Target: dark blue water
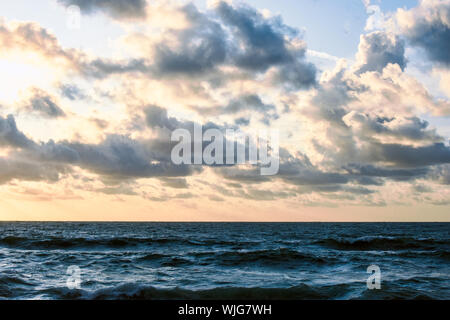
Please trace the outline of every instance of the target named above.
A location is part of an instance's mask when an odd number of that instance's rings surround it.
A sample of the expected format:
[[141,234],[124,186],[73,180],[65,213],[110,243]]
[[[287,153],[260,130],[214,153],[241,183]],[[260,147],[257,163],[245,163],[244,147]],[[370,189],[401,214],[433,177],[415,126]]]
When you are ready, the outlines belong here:
[[[22,223],[6,223],[0,223],[0,297],[10,299],[270,299],[450,299],[450,254],[450,223]],[[368,290],[366,281],[369,276],[367,267],[374,264],[380,267],[381,273],[381,289]],[[66,272],[71,265],[80,269],[79,288],[69,288],[66,283],[70,275]]]

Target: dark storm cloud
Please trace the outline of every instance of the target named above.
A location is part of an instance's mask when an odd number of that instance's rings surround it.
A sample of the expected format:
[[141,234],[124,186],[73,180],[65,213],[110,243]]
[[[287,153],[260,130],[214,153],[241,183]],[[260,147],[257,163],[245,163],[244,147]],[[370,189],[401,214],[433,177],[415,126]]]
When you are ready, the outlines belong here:
[[[306,46],[295,47],[289,43],[292,39],[299,39],[298,31],[283,24],[280,18],[265,18],[253,8],[243,5],[234,7],[222,2],[213,11],[201,12],[192,4],[183,6],[178,9],[190,23],[186,29],[168,29],[164,35],[171,39],[176,39],[177,46],[169,46],[166,40],[151,45],[154,55],[152,61],[144,58],[137,58],[126,61],[118,61],[100,58],[90,61],[87,57],[62,50],[78,71],[89,77],[102,78],[115,74],[140,73],[148,77],[157,78],[176,76],[194,77],[207,76],[211,83],[223,83],[232,75],[219,72],[218,67],[223,66],[234,66],[238,68],[238,73],[243,71],[252,77],[265,72],[272,67],[276,68],[272,79],[274,85],[280,85],[288,89],[296,89],[307,88],[316,84],[316,69],[314,65],[305,61]],[[83,2],[84,8],[99,7],[99,5],[87,4]],[[77,2],[74,0],[62,0],[66,2]]]
[[104,141],[99,144],[65,143],[66,146],[78,153],[79,160],[75,164],[90,171],[109,178],[118,180],[167,176],[172,177],[190,175],[193,171],[189,166],[181,165],[177,166],[168,161],[162,161],[155,159],[157,156],[153,150],[151,141],[147,142],[143,141],[137,141],[125,136],[112,135],[108,135]]
[[231,58],[234,64],[240,68],[259,72],[263,72],[274,65],[280,68],[277,72],[275,79],[278,83],[285,84],[291,88],[297,89],[314,85],[316,81],[315,79],[316,69],[314,65],[303,61],[307,49],[303,47],[294,49],[288,47],[286,37],[291,38],[299,36],[298,31],[283,24],[280,18],[266,19],[254,9],[248,6],[242,5],[234,7],[222,1],[215,10],[225,25],[231,28],[235,41],[230,45],[233,51]]
[[276,72],[274,80],[274,84],[280,84],[284,85],[288,89],[293,90],[297,89],[310,87],[316,83],[316,67],[312,63],[302,62],[298,62],[287,66],[283,66]]
[[406,13],[411,15],[400,19],[400,23],[404,25],[403,32],[410,44],[421,48],[425,51],[429,59],[433,61],[448,67],[450,63],[450,4],[448,1],[437,2],[429,2],[427,1]]
[[289,153],[286,151],[280,150],[280,163],[278,173],[274,176],[269,177],[260,175],[259,167],[256,166],[252,169],[242,169],[238,167],[228,168],[223,168],[218,172],[227,179],[249,184],[265,182],[274,179],[280,179],[286,183],[298,186],[311,186],[328,185],[345,184],[349,182],[349,178],[344,174],[320,171],[311,164],[306,156],[296,158],[289,154],[283,156],[283,153]]
[[245,47],[240,51],[236,45],[237,53],[234,58],[236,65],[243,68],[252,70],[263,71],[273,65],[278,65],[292,62],[294,58],[287,48],[283,36],[282,30],[276,30],[277,27],[281,29],[285,26],[280,24],[276,25],[263,18],[257,11],[250,7],[246,6],[234,7],[222,1],[217,7],[217,12],[225,24],[232,27],[234,33]]
[[[167,143],[156,140],[134,140],[126,136],[109,135],[101,142],[97,144],[90,144],[64,141],[56,142],[51,140],[45,143],[37,143],[28,138],[18,130],[13,116],[9,116],[5,119],[0,116],[0,146],[17,147],[19,150],[9,155],[7,159],[2,160],[5,166],[3,173],[4,177],[13,177],[15,173],[19,172],[21,167],[26,168],[26,173],[17,175],[18,179],[23,178],[48,177],[42,170],[49,170],[50,177],[55,177],[55,172],[69,171],[71,166],[76,166],[99,175],[104,179],[112,181],[131,180],[140,178],[159,177],[177,177],[189,175],[201,169],[183,165],[174,165],[170,160],[170,151],[167,147]],[[41,170],[34,174],[34,168],[41,168]],[[160,148],[162,143],[165,148]]]
[[128,61],[115,61],[104,59],[98,58],[94,60],[87,62],[79,62],[79,68],[80,72],[90,77],[99,78],[104,78],[110,75],[118,74],[133,73],[137,73],[150,74],[151,68],[148,63],[145,59],[132,59]]
[[238,118],[234,120],[234,124],[239,127],[241,127],[248,126],[250,123],[250,119],[243,117],[239,117],[241,118]]
[[161,178],[160,181],[164,184],[162,185],[172,188],[182,189],[190,187],[189,186],[186,179],[184,178]]
[[275,106],[271,104],[265,104],[258,95],[252,94],[250,95],[245,95],[232,100],[228,105],[221,109],[220,113],[231,114],[237,113],[243,110],[248,110],[260,112],[264,113],[275,110]]
[[52,139],[46,143],[41,143],[36,145],[36,147],[23,153],[28,159],[35,159],[39,161],[50,162],[55,162],[69,164],[74,164],[80,161],[80,156],[78,152],[72,148],[63,143],[55,143]]
[[[338,170],[349,163],[356,162],[382,168],[388,166],[392,169],[408,168],[414,171],[410,174],[403,171],[389,171],[379,172],[379,175],[364,172],[357,176],[351,174],[343,176],[359,184],[376,185],[382,185],[384,180],[409,180],[419,176],[424,176],[429,166],[446,163],[450,160],[450,148],[442,143],[443,137],[437,134],[436,130],[429,127],[429,123],[415,116],[396,116],[388,117],[376,114],[353,111],[349,112],[349,103],[358,101],[358,94],[369,89],[356,84],[346,77],[343,69],[336,72],[325,82],[320,83],[316,93],[311,100],[310,106],[303,109],[303,115],[315,121],[323,121],[329,123],[326,134],[329,144],[333,146],[333,152],[327,145],[323,145],[317,140],[313,140],[313,144],[317,152],[324,155],[321,165]],[[396,141],[388,143],[384,141]]]
[[34,142],[26,137],[22,132],[18,130],[15,120],[14,116],[8,115],[5,119],[0,115],[0,146],[6,146],[22,148],[27,148],[33,146]]
[[41,90],[33,90],[33,96],[29,100],[22,108],[27,111],[36,113],[44,117],[49,118],[54,118],[65,117],[66,115],[62,109],[55,103],[54,98],[45,92]]
[[445,164],[443,165],[439,165],[432,168],[430,175],[432,179],[437,180],[440,184],[450,185],[450,164]]
[[[200,170],[199,166],[173,165],[170,159],[170,146],[165,139],[135,140],[127,136],[109,135],[102,142],[95,144],[63,141],[55,142],[51,140],[46,143],[35,143],[18,130],[13,117],[0,118],[0,144],[19,148],[19,150],[1,159],[0,181],[4,183],[16,179],[38,181],[57,181],[63,174],[70,173],[72,167],[78,167],[99,175],[100,179],[116,186],[125,181],[154,177],[162,179],[163,184],[172,188],[185,188],[188,184],[182,177],[191,175]],[[442,144],[436,144],[431,147],[410,147],[395,145],[384,145],[380,144],[378,148],[387,148],[385,153],[380,153],[385,157],[377,161],[392,162],[399,166],[404,165],[407,169],[377,167],[370,164],[354,164],[346,166],[342,172],[322,171],[315,167],[305,155],[292,155],[285,149],[280,150],[280,169],[278,174],[272,177],[261,176],[258,165],[251,169],[244,169],[237,167],[215,167],[216,172],[228,180],[238,182],[247,186],[272,181],[280,180],[290,185],[298,187],[298,191],[268,192],[248,189],[247,196],[253,199],[265,198],[272,199],[295,196],[297,192],[343,193],[365,196],[375,192],[364,187],[347,185],[352,182],[363,185],[382,185],[381,179],[388,179],[398,181],[407,181],[426,176],[429,172],[429,166],[436,163],[450,162],[450,150]],[[183,122],[168,116],[165,109],[150,105],[147,109],[147,121],[149,126],[165,128],[190,127],[191,121]],[[441,181],[445,181],[446,170],[433,172]],[[107,193],[125,193],[121,188],[98,190]],[[215,127],[212,123],[205,127]],[[240,196],[231,192],[230,196]]]
[[286,150],[280,152],[280,160],[279,171],[277,175],[279,177],[284,181],[291,184],[299,186],[308,186],[329,185],[346,184],[349,182],[349,178],[344,174],[333,172],[325,172],[316,168],[310,161],[306,155],[298,154],[295,156],[292,155]]
[[159,78],[174,75],[180,75],[193,76],[205,73],[214,69],[225,62],[228,48],[226,42],[227,37],[220,24],[212,20],[206,14],[199,12],[193,3],[179,8],[179,10],[186,18],[190,22],[190,26],[185,29],[175,30],[169,30],[168,34],[178,40],[179,44],[176,48],[168,46],[164,40],[153,45],[154,53],[153,62],[146,59],[132,59],[128,61],[120,61],[108,60],[99,58],[92,61],[84,61],[79,63],[81,72],[92,77],[102,78],[112,74],[135,73],[141,73],[151,77]]
[[76,86],[74,85],[64,84],[59,87],[60,93],[62,96],[67,98],[72,101],[85,99],[86,95]]
[[258,184],[263,182],[267,182],[271,180],[271,178],[267,176],[261,176],[259,167],[255,167],[251,169],[242,169],[238,167],[222,167],[217,170],[218,174],[231,181],[248,184]]
[[[16,149],[4,157],[0,157],[0,184],[6,183],[14,179],[32,181],[43,181],[54,182],[58,180],[62,174],[68,173],[72,170],[64,163],[48,162],[41,158],[44,148],[51,149],[53,142],[51,141],[44,147],[25,136],[17,127],[14,116],[10,115],[6,118],[0,117],[0,147],[12,147]],[[61,155],[65,152],[61,150],[57,151],[58,147],[55,147],[53,151],[55,159],[67,160]]]
[[330,184],[332,185],[318,185],[311,188],[310,191],[314,191],[324,193],[330,193],[343,192],[348,194],[359,195],[368,195],[373,193],[376,191],[363,187],[354,187],[342,185],[334,185]]
[[[177,129],[184,129],[188,131],[191,137],[191,150],[194,150],[194,128],[196,125],[202,128],[203,133],[210,129],[217,129],[225,136],[225,129],[238,129],[237,127],[231,128],[222,126],[212,122],[208,122],[202,124],[187,120],[185,121],[180,121],[173,117],[169,117],[166,109],[153,105],[145,107],[144,111],[147,125],[151,128],[158,129],[158,143],[153,144],[153,148],[156,148],[161,151],[160,154],[170,155],[172,148],[179,142],[171,141],[171,132]],[[202,139],[202,152],[210,142]],[[234,145],[235,150],[234,155],[235,163],[237,160],[237,150],[238,146],[236,142]],[[248,143],[245,143],[245,150],[246,156],[248,159],[249,147]],[[224,137],[223,142],[223,147],[225,151],[227,141]],[[224,153],[223,163],[226,163],[226,154]],[[220,167],[220,164],[214,164],[210,166],[216,167],[216,166]],[[192,151],[192,164],[194,161],[194,154]]]
[[246,192],[238,196],[240,196],[246,199],[258,200],[263,201],[271,201],[281,199],[283,199],[296,196],[296,193],[294,192],[281,191],[265,190],[249,188]]
[[402,181],[406,181],[415,179],[419,177],[424,177],[429,171],[429,169],[425,167],[421,167],[409,169],[397,169],[380,167],[368,164],[349,164],[343,168],[348,172],[350,176],[355,176],[355,179],[358,179],[362,177],[367,178],[377,177],[380,178],[386,178],[394,180]]
[[374,143],[368,151],[370,158],[374,161],[381,161],[393,163],[397,166],[408,167],[413,167],[428,166],[432,165],[450,163],[450,147],[445,145],[444,143],[436,143],[431,145],[418,147],[396,144],[382,144]]
[[194,125],[202,126],[203,131],[210,129],[217,129],[224,132],[226,128],[213,122],[209,122],[201,124],[188,120],[178,120],[177,118],[168,116],[167,109],[154,105],[149,105],[144,108],[144,112],[147,125],[151,128],[159,128],[169,130],[165,132],[167,133],[179,128],[188,130],[192,135],[193,133]]
[[304,114],[316,121],[326,121],[342,127],[346,126],[342,119],[348,112],[346,106],[349,103],[356,100],[355,96],[366,89],[355,84],[351,81],[345,78],[345,69],[342,69],[337,72],[326,82],[320,83],[315,94],[311,100],[311,103],[309,107],[305,108]]
[[357,184],[362,185],[371,186],[369,185],[376,186],[382,186],[384,183],[383,179],[377,178],[378,177],[360,176],[351,176],[351,180],[356,182]]
[[380,72],[390,63],[399,65],[403,71],[407,63],[405,56],[405,51],[404,42],[398,36],[390,35],[381,31],[377,31],[366,35],[362,35],[359,46],[359,50],[357,56],[359,65],[360,65],[356,73],[358,74],[370,71],[376,71]]
[[[246,6],[234,7],[222,2],[214,9],[221,21],[214,20],[213,15],[203,14],[192,4],[185,6],[181,10],[192,24],[188,29],[172,32],[181,43],[177,49],[170,48],[163,43],[156,46],[155,68],[159,74],[164,75],[173,73],[196,74],[211,70],[220,65],[231,64],[246,70],[263,72],[272,66],[280,66],[288,64],[292,67],[289,74],[285,69],[280,74],[280,80],[292,82],[296,86],[308,86],[315,82],[315,67],[298,60],[304,57],[305,49],[296,51],[288,49],[284,35],[298,36],[296,31],[284,25],[278,20],[269,20],[264,18],[253,8]],[[231,33],[224,30],[231,27]]]
[[350,180],[346,176],[338,173],[326,172],[322,172],[318,170],[313,170],[301,169],[296,175],[290,176],[284,176],[283,180],[289,183],[296,185],[307,185],[311,186],[316,185],[341,184],[346,184]]
[[413,191],[419,193],[428,193],[433,191],[433,189],[427,186],[423,185],[415,185],[413,186],[412,187]]
[[250,95],[245,95],[234,98],[225,106],[201,107],[195,106],[191,108],[199,113],[199,114],[211,116],[212,115],[235,114],[245,111],[253,111],[264,114],[271,112],[274,113],[276,109],[274,105],[270,104],[265,104],[258,95],[254,94],[248,94]]
[[55,182],[59,180],[62,174],[69,172],[70,170],[63,165],[57,164],[49,164],[30,161],[23,159],[15,159],[1,158],[0,156],[0,185],[9,182],[13,179],[31,181],[40,181]]
[[109,122],[105,120],[97,118],[90,118],[89,120],[94,123],[97,127],[97,128],[101,129],[105,129],[109,126]]
[[448,26],[438,25],[434,26],[424,25],[419,24],[415,28],[412,34],[409,35],[408,38],[411,42],[411,44],[421,47],[425,50],[430,60],[449,66],[450,62],[450,29]]
[[149,127],[153,128],[157,127],[162,128],[166,128],[172,131],[178,128],[182,128],[186,127],[174,117],[168,117],[167,110],[158,106],[150,105],[145,108],[144,111],[146,119],[146,123],[147,123]]
[[135,191],[133,189],[133,185],[120,184],[116,186],[109,186],[97,189],[95,191],[110,195],[129,195],[133,196],[136,195],[140,195]]
[[437,134],[435,129],[429,129],[429,123],[426,121],[414,116],[412,117],[382,118],[353,111],[344,116],[345,123],[353,128],[360,137],[371,137],[375,134],[382,136],[388,136],[400,139],[400,140],[405,139],[415,141],[439,142],[444,139]]
[[145,9],[147,4],[145,0],[58,0],[59,3],[65,6],[75,5],[79,7],[82,13],[88,14],[95,13],[99,11],[103,12],[115,18],[119,19],[140,18],[144,18],[146,15]]
[[201,13],[192,3],[179,9],[191,24],[188,28],[180,30],[170,30],[168,34],[178,40],[178,45],[173,47],[161,42],[154,45],[154,60],[150,62],[144,59],[137,59],[121,62],[98,59],[91,62],[81,64],[81,71],[88,75],[101,78],[111,74],[138,72],[154,77],[166,77],[174,75],[196,76],[212,72],[218,67],[224,65],[231,65],[252,72],[264,72],[272,66],[280,68],[275,74],[274,81],[287,87],[297,89],[312,86],[315,82],[316,69],[313,65],[304,61],[305,53],[305,48],[295,49],[288,48],[288,43],[284,36],[298,36],[297,31],[282,24],[280,19],[265,19],[255,10],[247,6],[233,7],[225,3],[220,3],[215,11],[220,20],[214,19],[215,15],[211,13]]
[[194,75],[208,71],[225,62],[227,52],[226,35],[220,24],[212,20],[206,15],[198,11],[192,3],[181,8],[181,10],[192,25],[186,29],[171,32],[180,42],[179,48],[175,49],[169,48],[166,44],[161,43],[156,46],[156,55],[154,65],[157,73],[162,76],[175,73],[190,74]]

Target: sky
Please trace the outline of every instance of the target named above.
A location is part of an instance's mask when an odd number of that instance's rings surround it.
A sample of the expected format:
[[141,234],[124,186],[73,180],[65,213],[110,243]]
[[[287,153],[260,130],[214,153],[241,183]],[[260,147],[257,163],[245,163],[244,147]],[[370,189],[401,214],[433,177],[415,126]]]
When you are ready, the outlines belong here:
[[[18,0],[0,2],[0,220],[101,221],[450,221],[450,0],[278,0],[219,1],[145,0]],[[171,136],[177,128],[192,132],[196,125],[222,132],[231,129],[247,133],[262,130],[279,133],[278,169],[275,175],[261,175],[262,162],[237,164],[177,163],[173,161]]]

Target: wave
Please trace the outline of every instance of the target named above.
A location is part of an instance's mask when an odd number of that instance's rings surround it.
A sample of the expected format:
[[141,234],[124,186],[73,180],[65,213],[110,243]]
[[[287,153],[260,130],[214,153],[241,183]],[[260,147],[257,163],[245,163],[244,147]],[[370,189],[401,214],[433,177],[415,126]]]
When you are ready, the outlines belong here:
[[193,299],[210,300],[221,299],[225,300],[232,299],[262,299],[266,300],[281,299],[327,299],[331,298],[326,291],[322,292],[304,284],[298,286],[287,288],[265,288],[255,287],[251,288],[241,287],[221,287],[209,289],[196,290],[192,290],[181,288],[158,288],[150,286],[144,286],[133,283],[127,283],[119,286],[100,289],[93,292],[82,290],[70,290],[64,287],[47,289],[43,291],[49,298],[64,299],[115,300],[189,300]]
[[175,237],[171,238],[137,238],[129,237],[107,238],[73,238],[51,237],[44,239],[19,237],[13,236],[7,236],[0,239],[0,246],[24,249],[58,249],[79,248],[102,247],[118,248],[125,247],[132,247],[157,244],[161,245],[170,244],[197,246],[230,246],[256,244],[253,242],[238,242],[233,241],[209,239],[199,240],[194,240],[183,238],[179,238]]
[[448,246],[449,245],[448,241],[429,239],[403,238],[387,237],[381,237],[362,237],[351,240],[345,239],[338,239],[330,238],[314,241],[313,244],[319,245],[328,248],[340,250],[361,250],[365,251],[372,250],[382,250],[386,251],[393,250],[397,250],[418,249],[425,250],[438,249],[444,246]]
[[214,264],[225,266],[236,266],[248,264],[268,265],[272,267],[279,265],[284,266],[291,263],[326,264],[334,259],[330,258],[325,259],[311,254],[306,254],[293,250],[284,248],[274,249],[250,251],[237,251],[233,250],[227,251],[200,251],[188,252],[181,256],[176,256],[158,253],[149,253],[136,259],[139,261],[146,262],[154,262],[161,263],[162,266],[175,266],[200,263],[201,265]]
[[14,285],[20,285],[29,286],[33,285],[33,284],[22,279],[17,277],[11,276],[0,276],[0,285],[9,285],[13,284]]
[[57,249],[80,248],[109,247],[112,248],[129,247],[133,247],[141,245],[164,244],[171,244],[169,243],[180,244],[185,243],[184,239],[174,238],[109,238],[96,239],[94,238],[59,238],[53,237],[46,239],[27,238],[7,236],[7,237],[0,238],[0,246],[4,246],[8,247],[33,250],[34,249]]
[[425,257],[440,258],[444,260],[450,260],[450,251],[444,249],[442,250],[433,250],[415,251],[409,250],[403,251],[399,251],[393,254],[399,257],[406,258],[420,258]]
[[14,276],[0,276],[0,299],[11,298],[15,297],[20,296],[24,293],[29,291],[28,289],[35,285],[34,284],[26,281],[18,277]]
[[409,285],[415,279],[408,279],[404,284],[397,281],[382,283],[382,290],[373,290],[365,289],[365,283],[359,282],[345,283],[323,286],[315,286],[303,284],[296,286],[285,288],[243,287],[218,287],[209,289],[191,290],[183,288],[159,288],[131,283],[99,289],[94,291],[81,290],[70,290],[64,287],[52,288],[43,290],[39,292],[52,299],[78,299],[101,300],[191,300],[195,299],[204,300],[307,300],[340,299],[369,299],[374,300],[381,299],[385,300],[396,299],[415,299],[419,300],[430,299],[445,299],[445,295],[437,295],[414,288]]
[[315,255],[301,253],[295,250],[284,248],[274,249],[250,251],[229,251],[218,254],[214,259],[218,259],[219,263],[227,265],[237,265],[249,263],[285,265],[286,263],[301,262],[319,264],[325,264],[329,262],[329,259],[327,260]]
[[[357,299],[374,300],[432,300],[430,299],[438,300],[443,299],[448,300],[450,296],[449,289],[444,284],[440,288],[440,283],[444,281],[444,279],[429,277],[413,277],[413,278],[394,280],[396,281],[381,281],[381,290],[364,290]],[[431,284],[436,290],[430,290],[426,288]]]

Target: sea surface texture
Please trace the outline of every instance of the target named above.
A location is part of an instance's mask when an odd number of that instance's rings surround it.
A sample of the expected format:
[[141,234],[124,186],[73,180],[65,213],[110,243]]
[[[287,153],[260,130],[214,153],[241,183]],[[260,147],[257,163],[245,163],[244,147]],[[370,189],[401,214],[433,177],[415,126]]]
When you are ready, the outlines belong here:
[[[5,299],[450,299],[450,223],[96,223],[2,222],[0,226],[0,298]],[[377,273],[367,273],[367,268],[373,264],[379,268],[380,289],[368,289],[367,280],[372,275],[370,282],[373,286]]]

